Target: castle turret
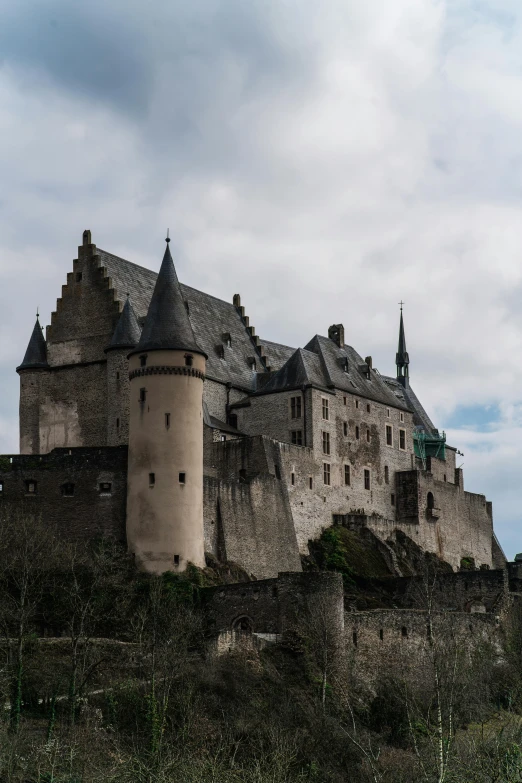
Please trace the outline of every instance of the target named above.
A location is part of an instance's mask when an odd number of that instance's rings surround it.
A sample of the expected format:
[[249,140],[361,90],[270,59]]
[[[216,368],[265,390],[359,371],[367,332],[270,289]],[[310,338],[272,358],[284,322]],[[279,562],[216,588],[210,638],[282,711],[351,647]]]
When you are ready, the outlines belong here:
[[176,274],[167,239],[167,246],[139,343],[129,354],[130,405],[127,522],[127,542],[139,568],[154,573],[183,571],[190,562],[200,567],[204,566],[203,497],[203,426],[202,407],[203,385],[207,355],[197,345]]
[[111,446],[124,445],[128,444],[129,426],[129,382],[128,359],[129,350],[135,348],[140,339],[141,330],[136,315],[128,296],[110,343],[105,350],[107,357],[107,445]]
[[42,373],[49,370],[46,341],[43,335],[37,312],[36,322],[22,363],[16,368],[20,378],[20,402],[19,411],[20,433],[20,454],[40,454],[40,398],[42,383]]
[[405,332],[404,327],[402,305],[401,301],[400,322],[398,348],[396,356],[397,379],[404,387],[408,387],[409,383],[409,357],[406,348]]

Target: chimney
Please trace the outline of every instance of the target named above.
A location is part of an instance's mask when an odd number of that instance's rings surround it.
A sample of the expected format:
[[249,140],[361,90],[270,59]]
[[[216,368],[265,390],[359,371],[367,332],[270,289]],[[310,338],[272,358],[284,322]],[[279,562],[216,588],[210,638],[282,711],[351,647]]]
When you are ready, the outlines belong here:
[[372,358],[371,356],[367,356],[365,359],[365,362],[368,366],[369,370],[373,369],[373,365]]
[[340,348],[344,348],[344,326],[341,324],[334,325],[330,326],[328,330],[328,337]]

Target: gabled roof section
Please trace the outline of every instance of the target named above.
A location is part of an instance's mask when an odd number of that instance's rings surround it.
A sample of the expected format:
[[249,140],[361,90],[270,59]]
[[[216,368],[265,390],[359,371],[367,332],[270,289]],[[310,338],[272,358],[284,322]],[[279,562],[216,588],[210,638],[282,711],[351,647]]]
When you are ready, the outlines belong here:
[[138,344],[141,334],[141,330],[137,318],[128,296],[110,343],[106,351],[117,349],[132,349]]
[[298,388],[311,385],[316,387],[323,388],[327,388],[327,380],[322,370],[320,358],[316,354],[304,349],[297,349],[284,365],[283,365],[257,393],[259,395]]
[[397,397],[399,399],[403,400],[405,404],[413,414],[414,424],[423,428],[428,433],[434,434],[437,430],[409,384],[406,389],[397,379],[386,376],[381,376],[384,381]]
[[36,321],[22,364],[17,368],[17,371],[25,369],[35,369],[48,367],[46,342],[40,324],[38,314]]
[[397,397],[384,381],[381,375],[370,367],[366,363],[351,346],[345,345],[341,348],[332,340],[327,337],[317,335],[306,345],[305,350],[314,352],[320,357],[324,373],[327,378],[327,385],[343,391],[363,397],[386,405],[409,410],[409,406],[403,398]]
[[141,335],[136,351],[167,350],[185,350],[200,353],[206,355],[197,343],[182,294],[167,240],[167,245],[158,277],[154,289]]

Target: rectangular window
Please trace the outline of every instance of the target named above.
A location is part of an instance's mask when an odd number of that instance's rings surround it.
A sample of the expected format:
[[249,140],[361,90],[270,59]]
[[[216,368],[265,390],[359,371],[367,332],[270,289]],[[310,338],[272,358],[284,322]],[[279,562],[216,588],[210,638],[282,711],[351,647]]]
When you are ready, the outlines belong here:
[[328,399],[324,398],[322,398],[322,416],[323,420],[329,420],[329,403]]
[[371,406],[369,403],[366,405],[366,409],[369,414],[371,411]]
[[404,422],[404,415],[401,411],[400,416],[400,421],[401,423]]
[[367,442],[370,442],[371,438],[370,431],[368,428],[366,431],[366,438]]
[[357,398],[355,401],[355,408],[358,409],[359,407],[359,401]]
[[364,473],[364,486],[365,490],[370,490],[371,488],[370,474],[370,470],[365,468]]
[[149,473],[149,486],[152,487],[155,485],[155,473]]
[[174,560],[174,565],[179,566],[180,562],[180,556],[178,555],[174,555],[173,562]]
[[280,480],[281,479],[281,475],[279,465],[277,464],[274,465],[275,475],[278,480]]
[[312,490],[313,488],[313,478],[311,477],[309,477],[309,489]]
[[299,430],[295,431],[291,431],[291,443],[295,445],[302,446],[302,430]]
[[347,405],[347,397],[345,396],[344,395],[343,400],[344,405]]
[[119,380],[120,379],[120,375],[119,371],[117,372],[116,373],[116,380]]
[[302,414],[302,399],[299,395],[299,397],[292,397],[290,403],[291,401],[291,418],[293,419],[297,418],[301,418]]
[[323,480],[324,484],[329,486],[331,482],[330,477],[330,464],[328,463],[323,463]]
[[120,420],[118,417],[116,420],[116,428],[119,429],[120,427]]
[[386,465],[384,469],[384,471],[385,483],[388,484],[389,482],[389,467]]
[[147,393],[145,388],[141,388],[140,391],[140,402],[143,403],[146,401],[146,395]]
[[165,413],[165,426],[167,430],[170,428],[170,413]]
[[189,367],[193,366],[193,356],[188,354],[186,354],[185,357],[185,366],[189,366]]
[[147,357],[146,355],[142,355],[141,357],[140,355],[140,365],[141,367],[145,367],[147,363]]
[[386,414],[387,418],[390,418],[390,410],[388,407],[386,410]]
[[356,440],[359,440],[360,436],[360,433],[359,426],[356,426],[355,429],[355,436]]
[[291,483],[294,487],[295,483],[295,474],[293,471],[291,474]]
[[351,472],[350,465],[345,465],[344,468],[344,480],[345,486],[350,486],[351,482]]
[[75,488],[73,483],[67,483],[63,485],[62,484],[61,493],[62,491],[62,496],[69,497],[70,497],[74,496],[74,492]]
[[348,434],[348,424],[349,423],[345,422],[343,424],[343,431],[345,438]]
[[30,480],[25,482],[26,488],[26,493],[32,495],[37,493],[37,482],[35,481]]
[[186,482],[186,476],[185,472],[180,472],[179,475],[179,483],[181,484],[185,484]]
[[391,496],[391,505],[394,506],[395,506],[395,494],[392,493]]
[[399,432],[399,446],[400,450],[406,450],[406,432],[404,429],[400,429]]
[[389,446],[393,446],[393,427],[390,425],[386,425],[386,444]]
[[330,453],[330,433],[326,432],[322,432],[322,442],[323,454],[329,455]]
[[99,490],[100,494],[111,494],[112,490],[112,484],[109,482],[101,482],[99,486]]

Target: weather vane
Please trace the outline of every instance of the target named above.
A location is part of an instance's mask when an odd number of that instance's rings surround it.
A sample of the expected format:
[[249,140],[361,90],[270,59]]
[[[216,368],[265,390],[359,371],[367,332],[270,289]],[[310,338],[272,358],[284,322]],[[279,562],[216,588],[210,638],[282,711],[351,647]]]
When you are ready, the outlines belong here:
[[165,241],[168,243],[170,242],[169,231],[169,229],[167,229],[167,236]]
[[404,303],[401,299],[401,301],[399,303],[401,311],[402,313]]

